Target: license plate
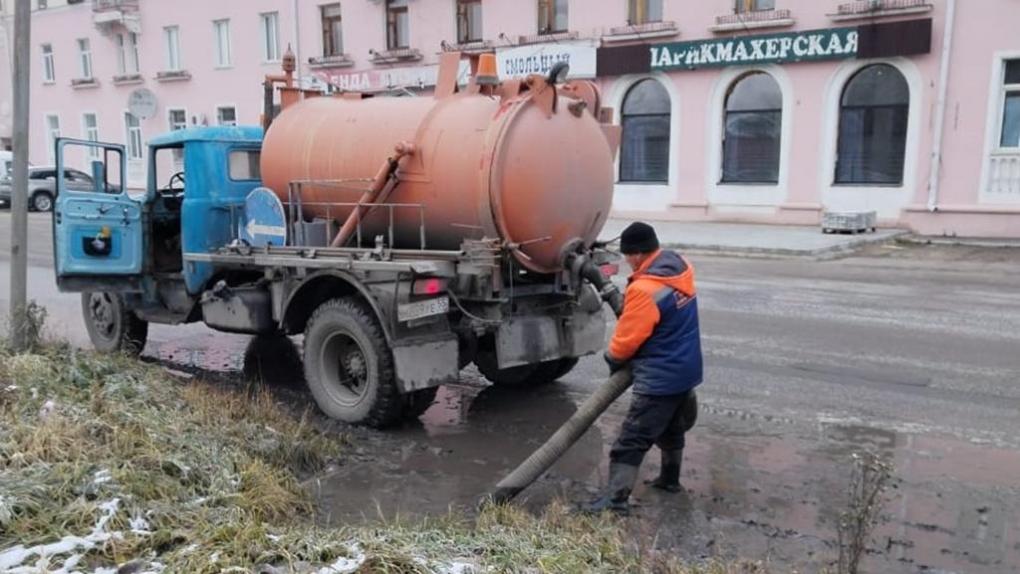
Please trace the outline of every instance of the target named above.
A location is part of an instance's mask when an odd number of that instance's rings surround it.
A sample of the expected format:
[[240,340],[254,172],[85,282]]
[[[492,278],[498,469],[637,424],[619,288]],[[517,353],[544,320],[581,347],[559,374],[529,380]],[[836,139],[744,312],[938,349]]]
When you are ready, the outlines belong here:
[[412,303],[402,304],[398,305],[398,321],[405,322],[435,315],[445,314],[449,312],[449,297],[441,297]]

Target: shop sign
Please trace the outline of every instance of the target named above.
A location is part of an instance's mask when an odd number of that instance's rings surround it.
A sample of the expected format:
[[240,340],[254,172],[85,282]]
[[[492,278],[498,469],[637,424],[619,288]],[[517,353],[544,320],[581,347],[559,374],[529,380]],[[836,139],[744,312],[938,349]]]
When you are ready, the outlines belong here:
[[803,61],[816,61],[855,58],[858,52],[859,28],[853,27],[723,39],[669,43],[650,46],[651,70],[659,71],[752,64],[756,65]]
[[785,33],[655,44],[640,44],[599,48],[598,53],[598,76],[606,76],[657,71],[687,70],[738,65],[775,64],[808,61],[881,58],[911,56],[930,53],[932,40],[932,19],[921,19],[895,22],[865,24],[861,26]]
[[596,74],[596,58],[597,50],[593,41],[579,42],[539,44],[507,48],[497,48],[496,53],[498,74],[500,79],[524,78],[532,74],[547,75],[556,63],[565,62],[570,66],[568,78],[594,78]]
[[[435,86],[438,78],[439,65],[424,65],[409,67],[386,68],[356,71],[349,71],[344,68],[320,71],[315,74],[318,79],[342,91],[373,92],[404,88],[411,89],[422,89]],[[464,60],[459,67],[458,82],[462,85],[466,84],[470,71],[470,64]]]

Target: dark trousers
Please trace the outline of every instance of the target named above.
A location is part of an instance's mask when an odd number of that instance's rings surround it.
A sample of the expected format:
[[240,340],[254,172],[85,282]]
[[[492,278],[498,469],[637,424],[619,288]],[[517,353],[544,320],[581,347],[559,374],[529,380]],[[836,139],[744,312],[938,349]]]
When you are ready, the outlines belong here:
[[654,445],[665,451],[684,449],[686,424],[683,418],[684,407],[690,392],[677,395],[661,396],[633,394],[630,407],[619,436],[609,453],[611,462],[635,466],[640,466],[646,453]]

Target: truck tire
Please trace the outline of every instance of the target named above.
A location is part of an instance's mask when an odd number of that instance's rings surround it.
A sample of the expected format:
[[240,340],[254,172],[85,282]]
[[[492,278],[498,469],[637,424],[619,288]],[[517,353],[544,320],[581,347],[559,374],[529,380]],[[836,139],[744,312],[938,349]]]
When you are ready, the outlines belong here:
[[81,297],[84,322],[90,339],[94,347],[101,352],[122,352],[137,356],[141,353],[146,343],[149,324],[135,315],[125,304],[123,297],[117,293],[99,292],[83,292]]
[[320,409],[330,417],[353,424],[362,424],[377,428],[384,428],[400,421],[405,404],[396,384],[392,355],[382,330],[373,312],[355,298],[330,299],[315,310],[306,327],[304,343],[304,368],[306,381]]
[[569,357],[541,364],[549,366],[543,368],[549,369],[548,370],[549,381],[554,381],[558,380],[570,373],[576,366],[580,359],[575,357]]
[[544,385],[552,382],[564,376],[575,367],[579,359],[575,358],[564,358],[528,365],[499,369],[496,365],[495,355],[491,353],[480,353],[476,360],[476,364],[483,376],[494,384],[503,386],[524,388]]
[[434,402],[438,387],[431,387],[433,388],[424,389],[411,392],[404,395],[404,407],[403,418],[409,420],[413,420],[418,418],[424,414]]

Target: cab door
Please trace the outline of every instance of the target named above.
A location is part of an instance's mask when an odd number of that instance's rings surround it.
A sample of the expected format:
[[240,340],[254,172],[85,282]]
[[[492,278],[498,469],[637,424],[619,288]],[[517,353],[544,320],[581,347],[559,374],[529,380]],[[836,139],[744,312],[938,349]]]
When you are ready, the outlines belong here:
[[127,193],[125,146],[96,142],[61,138],[57,140],[56,174],[66,174],[72,171],[67,166],[71,163],[88,166],[87,173],[79,172],[73,177],[58,177],[53,217],[55,267],[58,286],[65,291],[115,291],[136,289],[143,268],[144,250],[145,195],[141,194],[137,200]]

